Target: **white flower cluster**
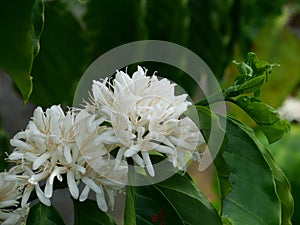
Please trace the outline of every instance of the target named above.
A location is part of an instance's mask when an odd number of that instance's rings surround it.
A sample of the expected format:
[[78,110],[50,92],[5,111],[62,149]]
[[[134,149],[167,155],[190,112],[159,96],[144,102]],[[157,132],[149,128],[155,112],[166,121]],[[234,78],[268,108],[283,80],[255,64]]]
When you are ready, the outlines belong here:
[[21,189],[23,185],[21,181],[13,180],[9,180],[8,178],[10,177],[7,173],[3,172],[5,173],[0,173],[0,224],[5,225],[13,225],[11,224],[17,225],[24,224],[27,214],[29,209],[27,205],[21,207],[18,200],[22,197]]
[[[109,205],[113,207],[115,193],[124,189],[126,183],[128,167],[126,158],[131,157],[135,163],[144,168],[152,176],[156,175],[151,160],[151,152],[157,152],[167,158],[173,165],[181,170],[185,170],[187,161],[191,158],[197,146],[204,142],[203,138],[197,127],[190,118],[182,116],[191,103],[186,100],[186,95],[174,96],[175,86],[166,79],[159,80],[155,75],[149,78],[143,68],[139,67],[132,77],[121,71],[117,71],[115,79],[111,82],[107,79],[101,82],[95,80],[92,86],[91,101],[85,103],[84,109],[71,109],[65,114],[60,106],[55,105],[45,111],[38,106],[35,110],[33,116],[26,129],[16,134],[10,143],[16,149],[8,156],[9,161],[15,163],[6,176],[10,177],[15,182],[23,182],[21,208],[25,208],[33,189],[40,201],[46,205],[50,205],[56,182],[65,182],[72,197],[81,201],[86,200],[90,191],[95,192],[98,205],[101,210],[107,211]],[[79,184],[84,184],[83,188],[79,188]]]
[[155,173],[149,155],[150,151],[156,151],[167,155],[172,164],[180,169],[185,169],[187,161],[192,155],[197,145],[205,142],[197,127],[190,118],[186,117],[182,118],[181,117],[191,103],[186,100],[187,95],[174,96],[175,84],[171,84],[169,80],[165,79],[160,80],[154,75],[151,77],[146,76],[146,72],[140,66],[138,69],[133,75],[131,79],[128,74],[121,71],[117,71],[116,76],[111,84],[107,78],[102,82],[94,81],[92,88],[92,103],[86,105],[86,110],[101,120],[111,124],[112,129],[98,138],[104,143],[117,145],[119,148],[116,158],[117,165],[123,158],[132,157],[135,162],[142,167],[145,167],[150,175],[154,177]]
[[288,97],[283,103],[281,107],[278,109],[278,113],[279,113],[281,118],[284,119],[286,119],[291,122],[295,121],[296,122],[300,122],[300,100],[296,98],[292,97]]

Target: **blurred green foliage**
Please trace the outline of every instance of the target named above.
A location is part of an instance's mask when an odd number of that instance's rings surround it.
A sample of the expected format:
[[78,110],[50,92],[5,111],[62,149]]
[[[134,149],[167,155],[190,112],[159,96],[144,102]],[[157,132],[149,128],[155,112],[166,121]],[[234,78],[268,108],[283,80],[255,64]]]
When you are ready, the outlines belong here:
[[[80,1],[76,0],[54,0],[45,2],[45,23],[40,42],[40,52],[34,60],[31,73],[34,85],[33,89],[32,102],[44,106],[61,103],[71,105],[74,91],[77,83],[87,66],[101,54],[119,45],[134,41],[148,39],[156,39],[174,42],[187,47],[203,58],[219,79],[222,79],[224,70],[231,59],[235,48],[239,48],[244,53],[248,51],[253,41],[263,26],[272,18],[280,13],[283,0],[268,1],[250,0],[229,0],[225,1],[219,0],[204,1],[194,0],[178,0],[174,1],[166,0],[117,0],[113,1],[99,0]],[[0,51],[0,58],[7,57],[22,66],[26,61],[12,57],[18,53],[11,47],[9,56],[6,51]],[[10,26],[20,22],[4,17],[5,26],[0,24],[0,28],[3,34],[9,31]],[[41,28],[41,11],[37,11],[37,16],[33,17],[31,22],[33,27]],[[176,73],[180,80],[184,80],[182,73],[164,67],[161,71],[165,74]],[[7,71],[11,77],[25,77],[25,71]],[[11,46],[12,42],[8,39],[1,39],[3,46]],[[13,44],[17,49],[22,48],[21,41]],[[20,90],[31,88],[29,84],[23,87],[19,86]],[[1,8],[5,8],[4,1],[0,1]],[[20,23],[18,28],[22,30],[24,25]],[[55,81],[57,85],[53,86],[50,81]],[[38,0],[33,3],[38,4]],[[5,65],[0,66],[5,69]]]

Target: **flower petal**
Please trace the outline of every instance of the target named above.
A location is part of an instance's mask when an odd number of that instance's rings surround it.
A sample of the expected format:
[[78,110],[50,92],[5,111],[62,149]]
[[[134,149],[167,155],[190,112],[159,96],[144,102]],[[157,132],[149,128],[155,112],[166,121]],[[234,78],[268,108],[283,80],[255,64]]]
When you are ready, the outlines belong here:
[[37,196],[40,201],[47,206],[51,206],[51,202],[49,198],[46,198],[46,197],[39,186],[40,185],[35,185],[35,188]]
[[75,181],[75,179],[74,172],[71,170],[67,172],[67,182],[69,189],[70,193],[74,199],[78,199],[79,195],[79,190]]
[[146,165],[146,168],[148,172],[150,175],[151,176],[153,177],[155,174],[153,166],[149,156],[149,153],[146,151],[142,151],[141,153],[143,157],[144,161]]
[[82,191],[80,195],[79,200],[81,202],[85,201],[87,199],[90,189],[88,185],[86,185]]

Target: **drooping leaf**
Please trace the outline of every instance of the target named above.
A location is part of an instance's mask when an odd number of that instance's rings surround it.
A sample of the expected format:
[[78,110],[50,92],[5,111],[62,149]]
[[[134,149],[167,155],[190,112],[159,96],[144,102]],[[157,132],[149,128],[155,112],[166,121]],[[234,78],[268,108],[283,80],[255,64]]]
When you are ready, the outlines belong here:
[[[222,223],[220,218],[216,210],[204,196],[195,186],[191,178],[187,175],[175,174],[174,176],[162,182],[146,186],[127,186],[127,203],[130,202],[131,209],[125,212],[125,225],[137,224],[138,225],[143,225],[162,224],[167,225],[171,224],[182,225],[194,224],[201,225],[208,224],[212,225],[216,224],[221,225]],[[130,213],[136,218],[136,223],[130,219]]]
[[43,224],[44,225],[66,225],[65,221],[64,220],[56,209],[52,206],[48,207],[41,203],[39,203],[31,207],[26,221],[26,225],[39,225]]
[[281,224],[282,219],[281,202],[281,198],[278,194],[278,189],[276,183],[276,175],[273,171],[273,166],[269,164],[260,148],[257,144],[254,137],[249,135],[249,129],[232,119],[228,119],[227,128],[227,133],[228,142],[224,145],[223,154],[224,159],[230,170],[230,176],[229,178],[232,184],[232,191],[223,198],[223,210],[222,216],[228,220],[234,225],[244,224],[247,225],[255,224],[260,225],[272,224],[277,225]]
[[30,76],[34,57],[38,52],[39,39],[43,26],[43,0],[30,0],[26,1],[18,0],[4,1],[0,1],[0,28],[1,32],[0,37],[0,66],[7,74],[11,76],[16,85],[22,94],[24,102],[28,100],[32,91],[32,77]]
[[44,0],[38,0],[34,6],[33,12],[32,15],[32,19],[34,30],[34,58],[39,52],[40,48],[40,44],[39,40],[43,30],[44,24]]
[[75,225],[87,225],[85,224],[92,225],[116,225],[116,224],[110,216],[110,215],[100,210],[96,202],[92,200],[89,199],[83,202],[79,202],[75,200],[72,202],[74,202],[75,214]]
[[240,74],[235,80],[234,85],[224,90],[224,95],[227,99],[227,97],[234,97],[238,96],[242,94],[251,93],[253,92],[256,97],[260,94],[260,89],[264,83],[268,81],[268,77],[271,72],[272,68],[275,64],[271,64],[265,61],[260,60],[257,58],[255,53],[249,52],[247,56],[245,61],[240,63],[233,61],[240,73]]
[[271,107],[264,103],[259,100],[259,99],[246,96],[238,98],[235,102],[238,106],[244,110],[257,124],[262,131],[266,136],[269,142],[269,143],[273,143],[281,138],[285,133],[289,132],[290,128],[288,121],[281,119],[277,111]]
[[78,81],[83,74],[87,61],[86,51],[87,45],[84,35],[84,30],[64,2],[60,1],[49,1],[45,3],[45,18],[46,16],[44,31],[41,37],[41,47],[40,52],[35,59],[32,70],[34,87],[31,100],[36,104],[47,107],[54,104],[63,104],[72,105],[73,95]]

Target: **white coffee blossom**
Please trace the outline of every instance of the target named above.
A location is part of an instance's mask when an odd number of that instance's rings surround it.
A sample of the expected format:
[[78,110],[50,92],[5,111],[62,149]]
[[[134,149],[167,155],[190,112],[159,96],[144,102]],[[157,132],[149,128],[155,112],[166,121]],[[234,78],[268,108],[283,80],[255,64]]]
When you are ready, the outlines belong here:
[[[113,165],[115,160],[111,159],[110,151],[116,147],[113,145],[108,145],[98,140],[100,136],[112,128],[105,126],[98,126],[104,121],[100,119],[97,120],[94,115],[89,114],[86,110],[80,110],[80,111],[76,118],[76,143],[81,150],[81,154],[85,163],[86,173],[82,175],[81,180],[84,185],[85,185],[79,197],[79,201],[85,201],[87,198],[90,190],[95,191],[97,203],[101,210],[107,211],[109,205],[112,209],[114,205],[114,197],[117,192],[123,192],[127,180],[127,173],[128,169],[125,161],[122,161],[117,168]],[[105,198],[105,192],[109,201],[107,205]]]
[[288,97],[283,103],[281,107],[278,110],[279,114],[282,119],[286,119],[291,122],[293,121],[300,122],[300,100],[296,98],[292,97]]
[[[22,201],[22,205],[26,203],[32,191],[35,190],[36,194],[40,201],[46,205],[51,205],[50,199],[53,193],[53,185],[56,180],[62,182],[64,177],[66,177],[66,182],[70,193],[74,199],[80,198],[80,192],[78,186],[81,180],[84,183],[88,179],[90,171],[86,158],[95,158],[99,164],[105,160],[108,153],[104,145],[96,145],[94,140],[105,128],[99,126],[96,120],[92,128],[88,120],[81,120],[74,111],[69,111],[65,114],[60,106],[53,106],[44,112],[40,107],[35,110],[32,119],[25,130],[16,134],[11,141],[11,145],[15,147],[14,152],[9,155],[9,161],[17,163],[11,170],[21,178],[26,180],[27,184],[24,191],[24,195]],[[99,181],[97,185],[101,188]],[[110,170],[105,172],[109,174]],[[96,178],[93,174],[92,178]]]
[[22,197],[22,186],[23,184],[16,178],[10,179],[6,179],[6,177],[14,177],[13,175],[9,175],[5,172],[1,173],[0,174],[0,224],[5,225],[19,225],[24,224],[25,221],[29,210],[28,206],[26,205],[22,207],[20,204],[20,200]]
[[106,130],[103,134],[99,136],[98,140],[104,143],[118,145],[119,149],[116,158],[116,168],[123,158],[132,157],[135,162],[139,165],[146,168],[150,175],[154,176],[154,171],[149,154],[152,150],[167,155],[169,160],[172,161],[174,166],[184,170],[187,161],[194,151],[197,145],[204,142],[203,138],[193,121],[188,118],[182,118],[183,114],[192,103],[186,100],[187,94],[175,96],[175,85],[166,79],[159,80],[157,76],[146,76],[146,71],[139,67],[138,70],[133,74],[132,78],[127,74],[121,71],[117,71],[115,78],[111,83],[107,78],[103,82],[95,81],[92,86],[92,97],[91,102],[86,104],[86,109],[97,117],[100,121],[105,121],[111,124],[112,129]]

